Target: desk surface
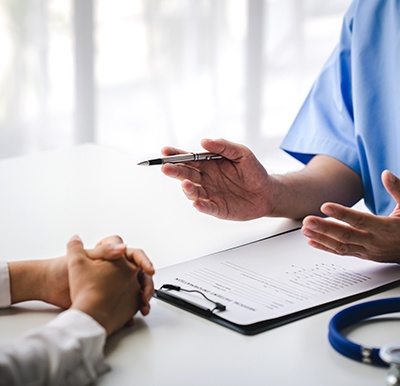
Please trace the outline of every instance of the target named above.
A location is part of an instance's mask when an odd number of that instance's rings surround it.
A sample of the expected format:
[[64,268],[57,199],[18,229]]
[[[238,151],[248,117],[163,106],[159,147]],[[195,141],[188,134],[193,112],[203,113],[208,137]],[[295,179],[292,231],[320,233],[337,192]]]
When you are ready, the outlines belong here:
[[[143,248],[158,268],[254,240],[295,227],[297,223],[284,219],[263,219],[247,222],[231,222],[219,220],[196,212],[180,191],[179,183],[163,176],[158,167],[147,168],[136,166],[137,158],[95,145],[85,145],[78,147],[19,158],[7,159],[0,162],[0,232],[0,257],[6,260],[54,257],[64,254],[65,244],[72,234],[78,233],[88,247],[93,245],[104,236],[119,233],[130,246]],[[327,339],[327,324],[338,308],[253,336],[244,336],[157,300],[152,299],[152,313],[146,318],[137,315],[134,327],[120,331],[108,340],[105,355],[114,370],[99,379],[99,385],[245,385],[381,385],[386,370],[370,367],[341,357],[330,346]],[[54,317],[59,310],[38,302],[28,302],[0,312],[0,342],[9,341],[28,329],[42,324]],[[397,320],[391,319],[381,328],[372,322],[350,333],[353,340],[376,346],[398,339]],[[393,289],[372,298],[400,296],[400,289]]]

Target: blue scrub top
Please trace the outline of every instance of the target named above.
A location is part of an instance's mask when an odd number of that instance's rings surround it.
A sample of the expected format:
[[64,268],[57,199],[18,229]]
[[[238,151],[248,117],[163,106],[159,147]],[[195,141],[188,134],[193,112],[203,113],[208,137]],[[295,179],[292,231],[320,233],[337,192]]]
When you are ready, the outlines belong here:
[[339,160],[361,175],[363,183],[365,203],[372,212],[381,215],[389,215],[396,204],[381,182],[381,173],[387,168],[399,177],[400,175],[400,0],[360,0],[352,2],[345,16],[339,43],[323,68],[281,146],[287,152],[305,164],[316,154],[328,155]]

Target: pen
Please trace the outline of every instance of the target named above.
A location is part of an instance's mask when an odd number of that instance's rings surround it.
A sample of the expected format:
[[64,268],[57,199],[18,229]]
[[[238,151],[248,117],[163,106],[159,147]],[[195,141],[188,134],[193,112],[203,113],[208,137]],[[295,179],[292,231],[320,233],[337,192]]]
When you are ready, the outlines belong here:
[[223,158],[221,155],[213,153],[197,153],[193,152],[186,154],[180,154],[153,159],[140,162],[137,164],[143,166],[160,165],[166,163],[181,163],[201,161],[217,160]]

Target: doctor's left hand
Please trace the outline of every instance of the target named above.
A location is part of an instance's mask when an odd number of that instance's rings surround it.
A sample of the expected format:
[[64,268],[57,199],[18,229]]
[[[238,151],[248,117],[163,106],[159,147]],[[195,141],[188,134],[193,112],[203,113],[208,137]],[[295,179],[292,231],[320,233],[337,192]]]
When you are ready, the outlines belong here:
[[390,215],[385,217],[362,212],[332,203],[326,203],[322,205],[321,210],[325,215],[340,221],[339,222],[314,216],[308,216],[303,221],[302,233],[309,238],[309,244],[318,249],[340,255],[346,255],[379,262],[389,262],[400,263],[400,179],[387,170],[382,173],[382,181],[386,189],[396,201],[396,207]]

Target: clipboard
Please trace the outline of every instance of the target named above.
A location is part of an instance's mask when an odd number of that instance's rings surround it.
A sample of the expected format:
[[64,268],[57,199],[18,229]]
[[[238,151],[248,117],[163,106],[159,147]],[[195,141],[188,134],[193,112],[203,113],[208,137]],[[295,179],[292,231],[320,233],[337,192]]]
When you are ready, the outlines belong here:
[[[366,297],[388,289],[397,287],[400,283],[400,266],[396,264],[388,264],[376,263],[355,258],[338,256],[317,250],[309,246],[298,228],[240,246],[160,269],[155,276],[155,298],[237,332],[246,335],[254,335]],[[280,289],[286,295],[292,286],[294,290],[302,285],[307,287],[307,293],[311,293],[310,287],[315,279],[315,289],[319,291],[323,288],[334,288],[319,296],[313,296],[294,305],[287,302],[290,306],[270,313],[265,310],[260,311],[258,316],[249,319],[239,311],[236,318],[232,311],[235,300],[230,304],[220,298],[230,299],[235,292],[228,293],[222,284],[231,283],[234,288],[238,269],[244,280],[244,286],[250,276],[250,288],[262,282],[266,292],[271,291],[271,282],[275,284],[272,292],[276,293]],[[226,311],[213,310],[207,302],[197,296],[188,296],[173,290],[161,287],[170,281],[173,285],[207,291],[207,296],[226,305]],[[219,278],[218,273],[222,272],[221,278],[226,281],[221,283],[216,279],[214,284],[206,276],[207,284],[202,275],[192,274],[202,270],[214,273],[209,277]],[[271,256],[275,258],[280,253],[280,265],[265,279],[263,270],[268,273],[269,267],[274,261]],[[286,271],[286,277],[278,270],[286,269],[287,265],[298,271]],[[218,286],[223,289],[218,292],[211,289]],[[306,282],[301,276],[309,275]],[[321,281],[321,277],[325,279],[326,284],[316,281]],[[259,288],[254,287],[254,291],[261,293]],[[321,272],[315,273],[316,266]],[[300,279],[293,280],[296,274]],[[232,269],[232,278],[228,275]],[[232,314],[227,318],[229,310]],[[330,285],[329,278],[334,285]],[[251,270],[257,267],[257,271]],[[265,303],[269,301],[267,296]]]
[[179,308],[187,311],[239,333],[250,336],[258,334],[313,315],[350,303],[392,288],[396,288],[400,284],[400,280],[372,290],[345,298],[304,310],[278,318],[263,321],[246,325],[242,325],[229,321],[218,315],[197,305],[176,297],[161,290],[155,290],[155,294],[154,297]]

